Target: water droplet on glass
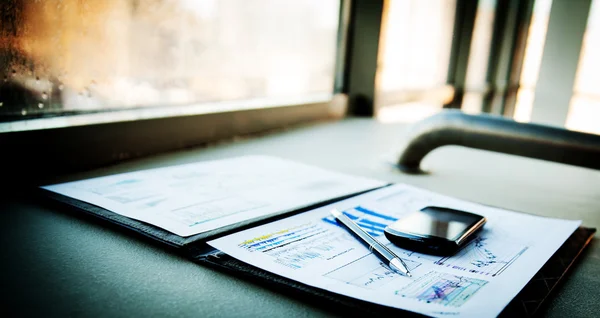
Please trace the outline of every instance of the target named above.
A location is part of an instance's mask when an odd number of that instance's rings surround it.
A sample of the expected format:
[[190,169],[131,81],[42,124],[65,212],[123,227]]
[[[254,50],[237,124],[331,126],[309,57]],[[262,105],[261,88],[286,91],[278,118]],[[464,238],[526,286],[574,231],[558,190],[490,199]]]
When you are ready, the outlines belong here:
[[21,113],[24,117],[27,113],[27,112],[24,108],[21,112]]
[[64,86],[64,84],[63,86],[62,84],[58,86],[59,91],[60,90],[63,90]]
[[45,101],[48,97],[48,94],[45,92],[43,92],[42,97]]
[[44,104],[42,103],[38,103],[38,108],[42,109],[44,106]]

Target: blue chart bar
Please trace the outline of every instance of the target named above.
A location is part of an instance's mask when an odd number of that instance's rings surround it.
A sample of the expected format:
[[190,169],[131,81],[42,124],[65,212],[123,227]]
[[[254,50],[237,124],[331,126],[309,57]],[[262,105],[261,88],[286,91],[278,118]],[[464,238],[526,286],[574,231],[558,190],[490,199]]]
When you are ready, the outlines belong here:
[[384,228],[388,225],[383,223],[377,222],[367,219],[361,219],[360,222],[368,226]]
[[358,206],[353,209],[368,215],[369,215],[389,221],[391,221],[390,223],[398,220],[398,219],[391,216],[385,215],[372,211],[360,206]]
[[[386,226],[392,223],[397,220],[397,218],[379,213],[365,208],[360,206],[358,206],[348,210],[342,212],[359,225],[363,229],[371,235],[374,236],[379,236],[383,234]],[[340,226],[332,215],[327,217],[323,218],[323,221]]]

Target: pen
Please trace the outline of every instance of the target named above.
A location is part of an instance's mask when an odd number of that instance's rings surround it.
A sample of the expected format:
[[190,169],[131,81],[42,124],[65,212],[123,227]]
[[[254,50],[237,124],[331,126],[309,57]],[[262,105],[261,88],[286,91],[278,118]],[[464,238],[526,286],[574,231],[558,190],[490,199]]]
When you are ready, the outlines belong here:
[[381,259],[394,271],[405,276],[412,277],[404,261],[400,258],[388,248],[382,244],[361,228],[354,222],[340,211],[334,209],[330,212],[334,217],[346,227],[361,241],[368,246],[369,250],[379,257]]

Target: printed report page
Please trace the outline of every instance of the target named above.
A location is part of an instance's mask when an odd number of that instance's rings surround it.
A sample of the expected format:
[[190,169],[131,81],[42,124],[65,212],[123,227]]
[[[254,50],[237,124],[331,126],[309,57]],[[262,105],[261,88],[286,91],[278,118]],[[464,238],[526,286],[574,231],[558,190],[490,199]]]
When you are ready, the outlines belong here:
[[[513,212],[463,201],[404,185],[399,184],[380,189],[327,206],[210,241],[210,245],[244,262],[277,274],[315,287],[379,304],[434,316],[469,316],[474,317],[497,316],[576,229],[581,222],[548,218]],[[489,220],[482,231],[456,254],[450,257],[431,256],[398,248],[389,242],[384,235],[384,228],[409,213],[426,206],[438,206],[467,211],[485,216]],[[333,208],[342,211],[362,228],[401,257],[414,277],[403,276],[392,271],[336,221],[330,213]]]
[[289,211],[328,200],[384,186],[385,182],[366,178],[356,177],[278,158],[265,156],[246,156],[228,159],[202,162],[121,174],[66,183],[45,186],[41,188],[96,205],[121,215],[149,223],[184,237],[208,231],[239,222],[284,211]]

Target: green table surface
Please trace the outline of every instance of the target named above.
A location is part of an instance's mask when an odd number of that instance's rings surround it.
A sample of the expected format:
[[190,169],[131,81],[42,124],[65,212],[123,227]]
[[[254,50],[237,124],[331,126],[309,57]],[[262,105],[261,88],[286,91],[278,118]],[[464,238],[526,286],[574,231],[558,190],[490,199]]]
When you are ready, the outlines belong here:
[[[1,293],[0,316],[9,313],[24,316],[103,316],[120,317],[143,316],[174,317],[190,316],[211,317],[245,316],[250,317],[335,316],[335,308],[318,307],[253,283],[193,263],[175,253],[139,236],[95,220],[41,204],[22,193],[15,196],[3,197],[0,204],[0,224],[2,259],[0,279]],[[600,171],[458,147],[448,146],[437,149],[424,158],[423,167],[430,173],[423,175],[405,175],[390,165],[403,141],[406,129],[405,124],[383,124],[371,119],[347,119],[343,121],[313,124],[257,137],[240,138],[204,147],[169,153],[70,176],[63,180],[85,178],[135,170],[251,154],[272,155],[351,174],[414,185],[444,194],[477,202],[539,215],[582,220],[584,226],[600,228]],[[600,249],[595,238],[543,311],[550,317],[600,316]]]

